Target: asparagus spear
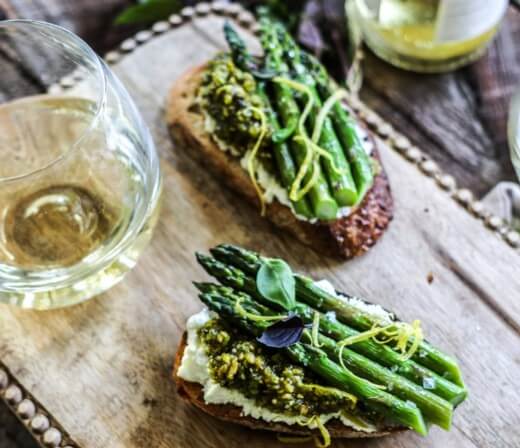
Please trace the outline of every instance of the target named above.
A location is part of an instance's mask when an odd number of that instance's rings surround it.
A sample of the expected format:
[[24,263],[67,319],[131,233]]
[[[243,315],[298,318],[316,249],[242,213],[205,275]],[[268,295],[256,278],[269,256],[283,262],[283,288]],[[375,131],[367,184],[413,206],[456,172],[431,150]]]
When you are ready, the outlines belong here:
[[276,73],[267,71],[263,71],[258,68],[251,54],[247,50],[246,44],[234,29],[230,23],[227,20],[224,25],[224,34],[231,51],[231,55],[234,62],[238,67],[245,71],[247,71],[257,78],[262,79],[269,79],[276,75]]
[[[286,139],[293,135],[297,128],[301,113],[299,107],[294,98],[293,93],[287,86],[279,83],[274,83],[274,89],[276,100],[276,106],[285,123],[285,127],[280,134],[279,139]],[[269,23],[262,16],[260,23],[262,32],[260,41],[265,54],[265,62],[267,67],[271,70],[281,75],[287,75],[288,71],[288,67],[283,60],[281,48],[277,40],[277,34],[269,27]]]
[[[347,154],[351,166],[359,197],[358,201],[362,200],[368,190],[372,187],[374,178],[372,166],[370,159],[363,146],[356,129],[356,122],[342,106],[338,100],[334,105],[332,109],[331,119],[338,137]],[[327,71],[319,61],[307,53],[303,53],[304,57],[303,59],[305,64],[313,73],[317,83],[318,89],[323,101],[332,96],[334,92],[333,85],[330,81]]]
[[[364,313],[346,301],[328,293],[315,285],[311,279],[296,274],[296,293],[298,301],[302,301],[314,308],[324,312],[334,311],[339,320],[357,330],[364,331],[370,329],[379,323],[378,318]],[[412,359],[417,363],[430,369],[438,374],[460,386],[464,387],[461,373],[457,363],[454,359],[436,349],[424,340]],[[254,252],[232,245],[221,245],[211,250],[214,257],[233,266],[237,267],[250,275],[255,275],[262,262],[261,257]]]
[[[286,138],[295,131],[301,112],[292,92],[288,86],[275,82],[273,87],[276,100],[275,102],[276,108],[285,126],[283,133],[279,135],[279,138]],[[319,219],[329,220],[336,218],[337,212],[337,205],[335,199],[331,197],[327,181],[321,171],[321,167],[318,166],[314,168],[320,171],[317,177],[317,181],[308,193],[310,199],[314,207],[314,212]],[[260,19],[263,31],[261,41],[266,57],[266,62],[268,69],[283,74],[288,74],[288,66],[283,62],[282,55],[283,52],[277,42],[277,37],[276,33],[271,33],[265,29],[266,24],[264,19]],[[291,152],[299,168],[303,164],[306,154],[306,147],[300,142],[293,140],[291,143]],[[310,179],[312,175],[310,171],[303,179],[305,185]]]
[[[364,402],[368,409],[380,413],[396,422],[413,429],[422,435],[427,435],[427,428],[420,410],[411,402],[402,400],[382,390],[372,383],[357,376],[329,359],[326,353],[303,343],[296,343],[284,351],[296,362],[311,370],[327,382],[339,389],[352,393]],[[268,326],[267,322],[249,320],[238,314],[236,310],[236,304],[239,299],[243,307],[250,313],[260,314],[265,308],[256,306],[249,296],[242,294],[235,294],[231,288],[215,288],[215,285],[195,284],[202,292],[199,296],[202,302],[214,311],[237,323],[241,328],[256,336]]]
[[[339,205],[344,206],[354,205],[358,198],[358,194],[355,183],[353,179],[350,166],[346,158],[342,147],[334,130],[331,120],[326,116],[319,138],[319,145],[330,154],[331,160],[324,158],[323,162],[325,171],[328,177],[330,186],[334,196]],[[282,37],[283,46],[286,54],[291,55],[288,59],[289,63],[295,74],[297,81],[307,86],[312,94],[314,99],[315,105],[311,114],[311,123],[313,127],[316,123],[320,107],[322,104],[316,87],[316,83],[310,73],[301,62],[300,56],[300,49],[282,26],[271,21],[269,26],[278,31],[278,35]]]
[[[296,177],[296,168],[292,156],[296,159],[296,164],[300,166],[305,156],[305,150],[298,142],[291,142],[291,153],[283,140],[283,133],[288,134],[291,128],[296,127],[300,114],[298,106],[280,99],[277,104],[284,104],[280,109],[280,115],[286,128],[281,129],[263,84],[259,83],[258,94],[263,98],[268,110],[271,125],[274,130],[273,137],[273,150],[284,187],[289,191]],[[315,213],[312,213],[305,197],[295,201],[291,201],[296,213],[308,217],[315,216],[320,219],[328,220],[336,218],[338,205],[331,196],[325,180],[321,174],[316,184],[309,193],[309,198]],[[226,22],[224,26],[225,34],[234,61],[237,66],[248,71],[252,71],[255,64],[244,42],[230,24]]]
[[[296,177],[296,168],[288,147],[286,143],[284,142],[279,143],[273,142],[273,151],[281,181],[288,192]],[[274,112],[268,96],[265,91],[265,86],[263,83],[259,83],[258,88],[258,93],[267,107],[267,115],[271,128],[276,132],[279,128],[279,124]],[[300,199],[295,201],[291,200],[294,211],[298,214],[310,218],[314,216],[305,197]]]

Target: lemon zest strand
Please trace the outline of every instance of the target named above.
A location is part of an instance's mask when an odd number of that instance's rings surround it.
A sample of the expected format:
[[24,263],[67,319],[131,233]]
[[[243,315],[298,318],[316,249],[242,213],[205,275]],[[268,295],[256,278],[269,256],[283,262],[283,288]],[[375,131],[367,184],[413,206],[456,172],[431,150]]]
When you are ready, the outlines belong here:
[[346,338],[339,342],[340,354],[345,346],[354,344],[365,340],[372,339],[376,344],[385,345],[395,342],[395,349],[401,352],[401,361],[405,361],[411,358],[416,352],[424,339],[421,323],[418,319],[411,324],[400,322],[395,322],[382,327],[376,325],[371,329],[353,336]]
[[287,318],[287,315],[280,315],[266,316],[253,314],[246,311],[241,304],[244,299],[240,297],[236,302],[234,308],[235,312],[242,317],[244,317],[252,321],[258,322],[267,321],[279,321]]
[[370,330],[348,337],[340,341],[338,345],[343,347],[348,345],[352,345],[358,342],[360,342],[368,339],[379,334],[380,332],[380,328],[375,327]]
[[413,338],[413,342],[411,346],[407,355],[406,355],[404,360],[410,359],[416,352],[419,348],[424,339],[424,335],[423,331],[421,327],[421,320],[414,320],[412,324],[414,331]]
[[341,413],[343,417],[349,420],[359,427],[367,429],[369,428],[369,426],[366,421],[365,421],[361,418],[351,413],[347,412],[344,410],[342,410]]
[[323,344],[319,342],[319,333],[320,319],[320,315],[318,311],[314,311],[314,312],[311,335],[312,339],[312,345],[315,347],[319,348],[323,346]]
[[[347,371],[350,371],[345,364],[343,360],[343,354],[346,344],[342,344],[342,342],[341,342],[337,345],[339,346],[339,350],[338,354],[339,362],[343,369]],[[387,386],[377,384],[370,381],[365,378],[363,378],[363,382],[364,381],[379,389],[385,390]]]
[[295,420],[295,423],[300,426],[309,426],[310,422],[311,424],[312,417],[297,416]]
[[[307,102],[301,115],[298,122],[298,134],[294,139],[298,142],[303,142],[306,150],[305,157],[291,186],[289,196],[291,200],[296,201],[300,200],[304,195],[299,192],[301,183],[309,170],[309,166],[313,162],[314,156],[312,149],[308,144],[309,139],[305,127],[305,123],[314,106],[315,102],[313,94],[309,87],[304,84],[282,77],[274,77],[273,81],[287,86],[299,92],[304,93],[307,97]],[[317,176],[314,175],[305,187],[306,191],[310,190],[317,180]],[[296,139],[299,135],[300,139]]]
[[248,168],[248,172],[260,202],[261,208],[261,216],[265,216],[266,207],[264,195],[257,181],[256,176],[255,161],[259,150],[267,132],[267,119],[263,110],[259,108],[255,107],[250,107],[250,110],[259,114],[261,119],[261,131],[259,136],[252,150],[247,164]]
[[[317,182],[320,175],[320,156],[325,158],[330,162],[332,170],[340,175],[347,174],[349,170],[341,170],[336,167],[333,157],[326,151],[314,143],[308,138],[297,136],[294,139],[299,142],[302,142],[305,146],[307,151],[311,153],[312,159],[312,175],[311,177],[305,186],[297,191],[293,191],[294,183],[291,189],[290,195],[290,199],[295,201],[299,200],[307,194]],[[307,173],[308,167],[307,165],[304,177]],[[309,146],[313,150],[309,151]]]
[[[341,170],[336,166],[336,162],[331,154],[317,144],[319,140],[325,120],[331,109],[337,101],[349,94],[345,90],[339,89],[329,97],[321,108],[318,114],[311,138],[309,137],[305,128],[305,122],[315,104],[315,99],[313,93],[309,87],[302,83],[283,77],[274,77],[273,81],[287,86],[306,95],[307,101],[298,123],[298,132],[294,139],[297,143],[303,143],[306,151],[304,159],[290,188],[289,197],[292,201],[297,201],[303,198],[309,192],[319,179],[319,157],[323,157],[327,159],[330,164],[332,169],[336,174],[341,175],[348,174],[348,169]],[[301,183],[311,168],[312,162],[312,176],[304,187],[301,189]]]
[[316,144],[318,142],[321,135],[322,129],[326,118],[330,112],[335,103],[343,99],[348,96],[348,92],[344,89],[337,89],[325,102],[322,107],[317,117],[315,125],[313,130],[312,137],[312,141]]
[[331,439],[330,434],[328,430],[322,420],[320,416],[315,415],[309,418],[307,417],[302,417],[294,422],[299,425],[308,427],[310,430],[313,423],[319,429],[322,440],[315,436],[311,436],[317,448],[328,448],[331,444]]
[[[290,200],[297,201],[304,197],[312,188],[318,180],[320,174],[319,167],[319,159],[315,157],[311,149],[309,143],[311,141],[299,135],[293,138],[297,143],[303,143],[306,149],[306,158],[299,171],[306,165],[305,170],[303,173],[302,179],[298,179],[298,175],[295,181],[291,187],[290,196]],[[299,189],[301,181],[306,174],[308,170],[308,166],[311,162],[313,164],[312,171],[312,176],[304,187]],[[310,155],[310,159],[307,163],[307,155]],[[296,180],[298,180],[298,184],[297,185]]]
[[338,89],[325,101],[318,114],[312,134],[311,143],[315,152],[329,161],[334,172],[340,175],[347,174],[349,170],[341,170],[336,166],[335,161],[331,154],[316,144],[319,142],[319,141],[325,121],[335,103],[349,95],[345,89]]
[[[419,320],[415,320],[411,325],[406,323],[398,322],[382,328],[381,334],[383,335],[384,339],[380,339],[376,336],[374,337],[374,341],[379,344],[387,344],[395,341],[395,348],[401,352],[401,361],[405,361],[411,358],[415,353],[424,339],[423,333],[420,324],[421,324]],[[410,340],[413,340],[409,348],[408,347]]]
[[315,421],[319,429],[322,440],[315,436],[313,437],[315,444],[317,448],[326,448],[330,446],[331,444],[331,439],[330,434],[328,430],[322,420],[319,416],[315,416]]
[[297,91],[306,95],[308,99],[303,112],[300,117],[298,124],[298,130],[301,135],[307,135],[305,127],[305,122],[311,112],[313,107],[315,103],[314,96],[310,88],[304,84],[284,77],[274,77],[273,81],[280,84],[283,84]]
[[346,169],[342,170],[337,167],[334,159],[332,155],[327,151],[322,148],[311,140],[309,140],[308,144],[310,145],[313,150],[315,154],[315,155],[320,156],[325,158],[330,162],[332,170],[337,174],[342,175],[347,174],[349,171]]
[[298,194],[298,196],[300,199],[302,198],[311,190],[318,180],[320,175],[319,159],[315,158],[313,162],[312,175],[307,184],[302,188]]
[[[309,191],[316,182],[319,176],[319,156],[326,158],[330,163],[333,170],[337,174],[342,175],[348,173],[348,170],[341,170],[336,167],[334,159],[332,155],[308,138],[300,135],[298,135],[294,137],[295,142],[301,143],[305,145],[307,151],[311,148],[310,152],[313,160],[313,175],[305,187],[301,189],[297,194],[301,197]],[[304,194],[302,194],[302,190],[306,190]]]
[[301,199],[303,196],[300,191],[306,190],[306,191],[310,190],[316,181],[320,172],[316,170],[313,171],[313,175],[309,181],[303,189],[300,188],[301,183],[306,175],[309,169],[310,164],[313,163],[314,156],[312,150],[306,142],[305,138],[297,136],[293,139],[298,142],[302,142],[304,145],[306,153],[305,152],[305,157],[301,165],[294,181],[291,186],[289,196],[291,200],[295,201]]

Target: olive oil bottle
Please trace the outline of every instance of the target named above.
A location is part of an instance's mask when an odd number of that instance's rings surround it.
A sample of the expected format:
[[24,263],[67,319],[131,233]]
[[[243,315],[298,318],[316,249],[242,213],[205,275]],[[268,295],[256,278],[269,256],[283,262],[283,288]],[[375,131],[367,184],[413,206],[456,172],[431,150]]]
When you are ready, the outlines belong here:
[[496,32],[507,6],[507,0],[347,0],[347,12],[351,20],[355,20],[362,32],[365,42],[379,57],[399,67],[420,72],[440,72],[452,70],[477,59],[484,51],[487,45]]

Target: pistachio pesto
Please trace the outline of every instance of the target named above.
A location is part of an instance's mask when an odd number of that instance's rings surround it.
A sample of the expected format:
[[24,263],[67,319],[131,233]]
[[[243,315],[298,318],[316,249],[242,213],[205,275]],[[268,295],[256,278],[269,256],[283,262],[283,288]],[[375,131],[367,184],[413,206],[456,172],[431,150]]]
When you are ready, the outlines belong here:
[[292,364],[279,352],[270,351],[259,344],[255,339],[243,335],[227,326],[221,319],[216,318],[209,321],[198,330],[198,336],[204,347],[209,360],[209,372],[211,379],[221,386],[238,391],[248,398],[255,400],[256,405],[288,415],[306,417],[340,412],[345,409],[351,411],[353,404],[349,395],[340,390],[321,384],[300,367]]
[[[262,124],[259,109],[263,110],[265,106],[260,96],[255,93],[257,88],[256,82],[252,75],[239,69],[233,62],[229,54],[220,54],[210,61],[205,72],[197,93],[198,102],[214,123],[213,131],[216,137],[231,147],[238,155],[242,155],[256,143],[262,130]],[[268,129],[268,137],[272,131]],[[265,142],[271,140],[266,137]]]

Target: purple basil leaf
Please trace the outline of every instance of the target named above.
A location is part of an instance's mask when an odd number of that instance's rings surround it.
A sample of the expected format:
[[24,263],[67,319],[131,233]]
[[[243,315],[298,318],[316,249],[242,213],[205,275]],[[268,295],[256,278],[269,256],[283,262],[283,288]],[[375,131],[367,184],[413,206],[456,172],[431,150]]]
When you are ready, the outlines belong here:
[[285,319],[274,324],[267,328],[257,340],[264,345],[273,348],[283,348],[288,347],[298,342],[302,335],[305,325],[300,317],[293,315]]

